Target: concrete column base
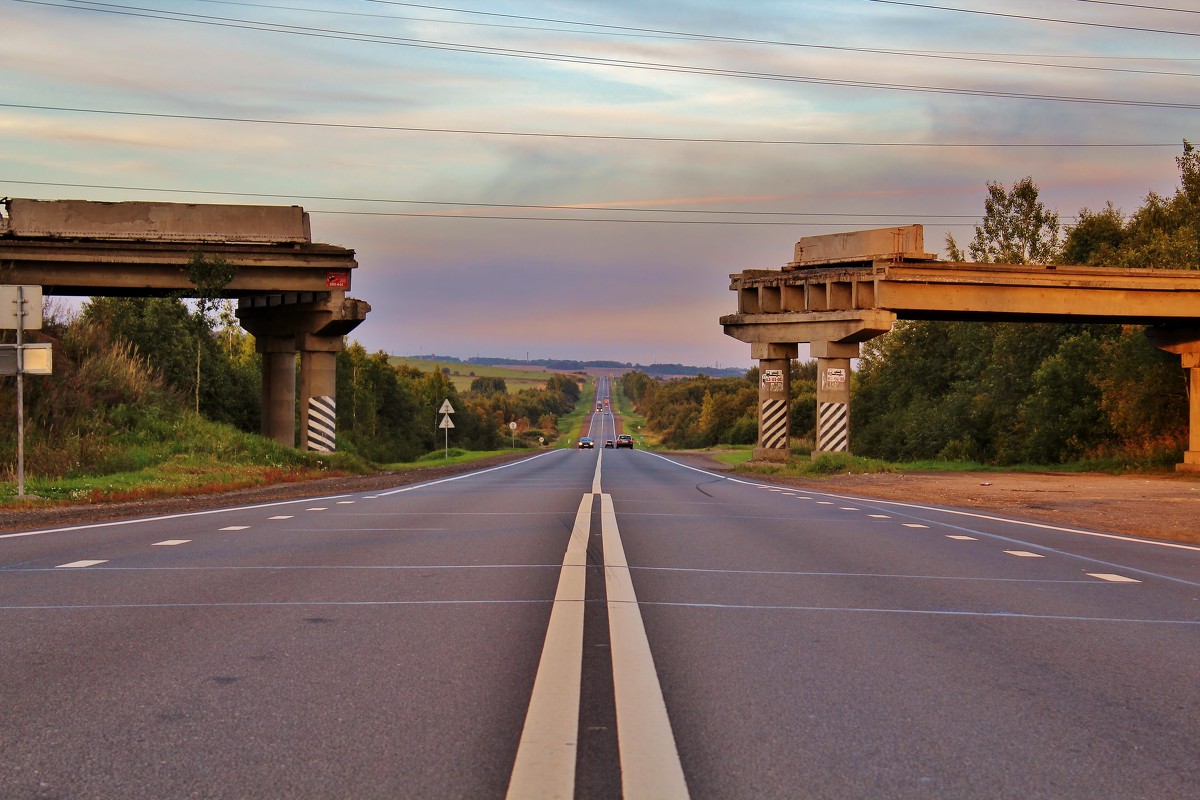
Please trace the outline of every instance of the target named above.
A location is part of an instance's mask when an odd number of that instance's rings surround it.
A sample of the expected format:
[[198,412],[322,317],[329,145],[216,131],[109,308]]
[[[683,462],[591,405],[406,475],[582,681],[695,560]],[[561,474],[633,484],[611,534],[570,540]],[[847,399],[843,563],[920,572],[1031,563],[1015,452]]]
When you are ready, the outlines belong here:
[[1200,473],[1200,451],[1190,450],[1184,452],[1184,462],[1177,464],[1175,468],[1177,472],[1190,473]]
[[789,462],[793,458],[790,449],[781,449],[756,447],[753,452],[753,461]]

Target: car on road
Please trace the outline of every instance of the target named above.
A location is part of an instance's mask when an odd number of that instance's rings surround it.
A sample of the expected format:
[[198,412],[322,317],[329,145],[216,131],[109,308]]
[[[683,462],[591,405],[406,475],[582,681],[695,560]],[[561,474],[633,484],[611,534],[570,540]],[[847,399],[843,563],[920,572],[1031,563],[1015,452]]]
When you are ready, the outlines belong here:
[[614,441],[610,439],[605,441],[605,445],[603,445],[607,448],[613,448],[614,446]]
[[617,436],[615,448],[625,448],[634,449],[634,443],[632,435],[626,434],[622,434]]
[[578,447],[581,449],[587,448],[590,449],[594,449],[594,440],[589,437],[581,437],[578,443]]

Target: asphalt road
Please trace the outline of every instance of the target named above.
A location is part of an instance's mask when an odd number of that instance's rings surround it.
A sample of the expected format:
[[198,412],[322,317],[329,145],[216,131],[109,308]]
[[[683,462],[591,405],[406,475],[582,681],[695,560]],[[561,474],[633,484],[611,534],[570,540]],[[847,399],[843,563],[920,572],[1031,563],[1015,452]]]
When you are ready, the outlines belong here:
[[551,452],[493,469],[397,490],[0,536],[0,798],[484,798],[557,796],[657,798],[1197,798],[1200,781],[1200,548],[1098,536],[985,515],[784,489],[700,471],[652,452],[602,449]]

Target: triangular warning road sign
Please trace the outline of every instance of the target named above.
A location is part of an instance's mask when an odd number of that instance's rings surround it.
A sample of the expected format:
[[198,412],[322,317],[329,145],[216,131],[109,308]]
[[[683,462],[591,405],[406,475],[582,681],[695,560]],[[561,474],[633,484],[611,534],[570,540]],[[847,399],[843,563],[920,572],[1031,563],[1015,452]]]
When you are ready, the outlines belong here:
[[447,398],[441,406],[438,413],[445,414],[451,414],[455,413],[455,411],[450,403],[450,402]]
[[454,424],[448,415],[444,415],[442,420],[439,426],[440,429],[452,429],[456,426]]

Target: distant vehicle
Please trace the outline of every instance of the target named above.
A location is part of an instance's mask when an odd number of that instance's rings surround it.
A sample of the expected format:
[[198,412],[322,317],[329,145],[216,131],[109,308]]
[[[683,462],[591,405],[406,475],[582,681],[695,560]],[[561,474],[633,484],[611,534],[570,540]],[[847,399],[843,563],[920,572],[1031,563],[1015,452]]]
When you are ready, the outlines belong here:
[[614,446],[614,441],[610,439],[606,441],[604,447],[607,448],[613,448]]
[[602,404],[598,402],[596,405],[596,411],[599,412],[603,410],[603,408]]
[[594,440],[589,437],[581,437],[578,443],[578,447],[581,449],[587,448],[590,449],[594,449]]
[[622,434],[617,436],[615,448],[625,448],[634,449],[634,443],[632,435],[626,434]]

